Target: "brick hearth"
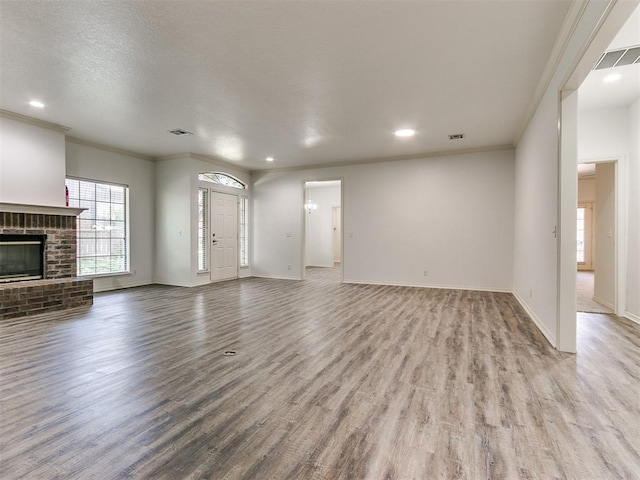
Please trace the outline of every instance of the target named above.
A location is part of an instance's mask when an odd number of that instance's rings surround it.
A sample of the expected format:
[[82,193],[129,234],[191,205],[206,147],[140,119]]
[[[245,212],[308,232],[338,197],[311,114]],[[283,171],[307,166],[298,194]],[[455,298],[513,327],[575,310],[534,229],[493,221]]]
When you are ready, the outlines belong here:
[[45,253],[46,263],[46,278],[42,280],[4,283],[0,283],[0,319],[10,318],[92,304],[93,300],[93,280],[76,277],[76,213],[26,213],[0,212],[0,234],[47,235],[47,241]]

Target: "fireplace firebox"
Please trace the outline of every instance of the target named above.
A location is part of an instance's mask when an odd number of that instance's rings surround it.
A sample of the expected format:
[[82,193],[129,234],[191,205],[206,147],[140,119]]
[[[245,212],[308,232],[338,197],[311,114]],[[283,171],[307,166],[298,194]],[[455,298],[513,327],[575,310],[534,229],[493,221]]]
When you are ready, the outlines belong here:
[[7,282],[33,280],[42,279],[46,278],[45,247],[46,249],[46,235],[12,234],[0,234],[0,282]]

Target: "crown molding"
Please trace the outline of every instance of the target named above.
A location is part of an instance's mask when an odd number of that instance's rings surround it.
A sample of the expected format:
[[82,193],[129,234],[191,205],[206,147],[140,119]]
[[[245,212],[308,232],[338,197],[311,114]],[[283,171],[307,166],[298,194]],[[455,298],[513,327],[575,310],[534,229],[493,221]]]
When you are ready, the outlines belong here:
[[0,117],[6,118],[28,124],[60,132],[65,133],[71,130],[72,128],[61,125],[43,120],[27,116],[6,110],[0,109]]
[[379,163],[422,159],[440,157],[452,156],[510,150],[514,150],[514,145],[500,145],[462,149],[420,153],[400,156],[384,157],[376,157],[358,160],[337,162],[313,164],[302,166],[275,168],[268,168],[256,170],[251,170],[251,173],[261,173],[280,172],[304,170],[345,166],[361,165]]
[[191,158],[191,154],[187,152],[183,153],[182,153],[166,155],[155,157],[154,158],[155,162],[171,160],[183,159],[187,159]]
[[252,173],[249,169],[221,159],[217,157],[203,154],[199,154],[191,152],[182,153],[167,155],[155,158],[156,161],[162,161],[184,159],[193,159],[213,164],[222,168],[230,168],[248,174]]
[[117,148],[95,142],[86,140],[71,136],[66,136],[66,141],[70,143],[89,147],[127,156],[149,161],[154,161],[153,157],[141,154],[123,149]]
[[235,163],[232,163],[214,156],[202,154],[190,153],[191,158],[214,164],[223,167],[229,167],[245,173],[250,174],[250,170]]
[[537,85],[532,99],[528,107],[525,118],[515,138],[514,145],[519,143],[526,129],[538,108],[543,97],[549,86],[561,60],[568,47],[571,38],[588,5],[589,0],[580,0],[572,2],[553,47],[540,79]]

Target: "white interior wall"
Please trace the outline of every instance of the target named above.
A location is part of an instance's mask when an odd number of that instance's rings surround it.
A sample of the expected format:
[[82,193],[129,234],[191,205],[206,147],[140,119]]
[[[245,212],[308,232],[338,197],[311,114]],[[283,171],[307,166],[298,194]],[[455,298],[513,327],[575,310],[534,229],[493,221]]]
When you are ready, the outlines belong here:
[[342,177],[344,226],[343,265],[345,282],[355,282],[477,289],[500,291],[511,291],[513,240],[514,151],[510,150],[308,170],[253,173],[253,207],[255,215],[253,250],[253,271],[254,275],[281,278],[302,278],[301,235],[303,224],[303,181]]
[[130,274],[94,278],[94,291],[102,291],[152,283],[154,277],[155,213],[154,198],[155,189],[154,180],[155,165],[152,161],[67,141],[66,146],[66,167],[67,175],[86,179],[129,185],[130,269]]
[[0,116],[0,202],[62,207],[65,207],[65,136],[63,132]]
[[640,324],[640,98],[629,109],[629,150],[627,170],[628,183],[627,225],[627,274],[626,310],[625,315]]
[[[161,159],[156,162],[156,269],[155,282],[169,285],[192,286],[209,283],[211,280],[209,272],[198,272],[197,258],[198,244],[198,210],[197,203],[199,187],[212,188],[219,191],[236,195],[244,194],[249,195],[249,190],[244,191],[198,180],[198,173],[221,172],[232,175],[248,185],[250,184],[250,176],[247,172],[211,160],[205,157],[187,153],[183,155]],[[249,269],[241,269],[238,276],[247,276],[251,273]]]
[[526,309],[535,322],[552,344],[556,344],[558,294],[557,293],[557,240],[554,232],[557,222],[558,154],[558,134],[557,130],[558,98],[552,95],[546,95],[518,145],[516,156],[515,207],[514,293]]
[[340,206],[340,185],[333,185],[331,186],[314,186],[308,187],[310,197],[318,207],[315,211],[305,213],[306,221],[306,266],[332,267],[334,259],[333,240],[333,206]]
[[252,177],[252,195],[251,208],[253,215],[251,239],[252,275],[272,278],[302,279],[301,251],[303,216],[303,178],[302,171],[292,171],[290,172],[253,172]]
[[578,157],[579,163],[587,163],[591,160],[616,159],[627,155],[628,149],[629,123],[629,109],[625,107],[585,110],[579,110],[578,125]]
[[169,285],[188,286],[192,285],[192,221],[191,214],[193,199],[190,194],[191,188],[190,157],[160,160],[155,165],[155,186],[156,190],[155,201],[156,231],[155,274],[154,282]]
[[615,236],[615,163],[601,163],[596,165],[596,177],[595,181],[596,189],[595,217],[594,268],[595,275],[594,288],[594,299],[614,309],[615,297]]
[[[191,285],[210,283],[210,273],[198,273],[197,263],[198,239],[197,233],[198,217],[197,199],[198,197],[198,189],[202,187],[212,189],[216,191],[233,195],[251,197],[251,177],[248,172],[213,160],[205,157],[194,155],[190,155],[190,168],[191,208],[192,235],[191,242],[191,257],[190,261],[191,269]],[[198,173],[219,172],[233,176],[249,187],[246,191],[198,180]],[[246,277],[251,275],[251,267],[240,267],[238,274],[239,278]],[[251,210],[249,213],[249,228],[251,225]]]
[[[514,265],[514,294],[549,341],[561,351],[576,352],[575,317],[570,311],[575,312],[576,285],[575,268],[575,206],[577,198],[577,154],[571,155],[576,146],[564,145],[563,150],[567,154],[560,157],[559,134],[562,90],[567,88],[567,79],[577,87],[602,51],[599,46],[597,52],[588,50],[587,68],[579,62],[585,53],[585,47],[591,43],[609,6],[607,1],[575,2],[575,21],[563,44],[556,45],[559,56],[550,79],[541,85],[543,93],[535,110],[517,144],[516,153],[515,242]],[[565,140],[575,142],[575,125],[563,125],[562,129],[572,133]],[[604,49],[616,33],[607,31],[608,39],[598,39]],[[575,95],[568,95],[571,106],[575,107]],[[557,233],[563,233],[564,237],[556,238]],[[619,19],[621,25],[627,17]],[[574,122],[575,115],[569,115]],[[559,199],[563,208],[559,208]]]

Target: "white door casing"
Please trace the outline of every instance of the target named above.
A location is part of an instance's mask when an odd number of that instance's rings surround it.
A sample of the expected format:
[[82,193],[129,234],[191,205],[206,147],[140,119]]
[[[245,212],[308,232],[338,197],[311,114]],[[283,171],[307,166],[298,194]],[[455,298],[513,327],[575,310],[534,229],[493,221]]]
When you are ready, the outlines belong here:
[[238,278],[238,196],[212,191],[210,196],[211,200],[211,281],[217,281]]

